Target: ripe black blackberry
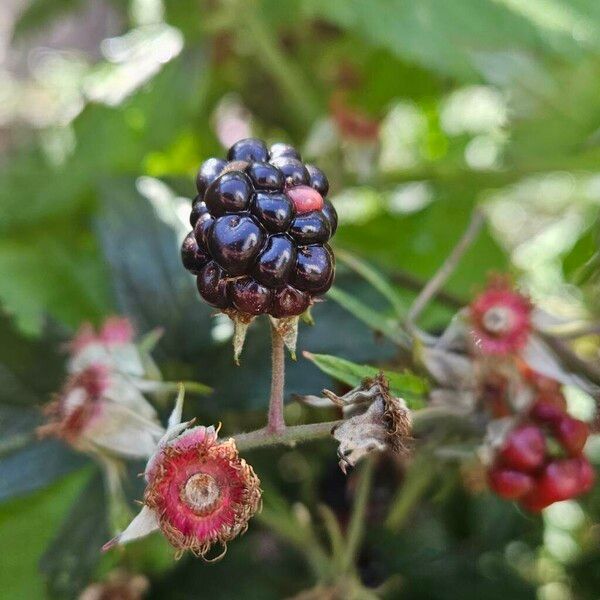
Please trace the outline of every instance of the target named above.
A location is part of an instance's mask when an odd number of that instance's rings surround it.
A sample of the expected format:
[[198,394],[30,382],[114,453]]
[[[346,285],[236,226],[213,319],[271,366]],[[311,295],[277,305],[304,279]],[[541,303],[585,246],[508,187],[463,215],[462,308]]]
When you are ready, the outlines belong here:
[[210,158],[201,165],[196,178],[198,194],[194,201],[190,217],[193,229],[182,244],[182,261],[185,267],[196,276],[199,293],[206,302],[225,311],[249,315],[268,314],[277,318],[296,316],[305,311],[317,296],[324,294],[332,284],[335,268],[334,256],[327,243],[337,228],[337,214],[332,204],[325,199],[329,186],[326,176],[316,166],[303,163],[297,150],[288,144],[277,143],[268,148],[261,140],[250,138],[238,142],[229,149],[226,160]]

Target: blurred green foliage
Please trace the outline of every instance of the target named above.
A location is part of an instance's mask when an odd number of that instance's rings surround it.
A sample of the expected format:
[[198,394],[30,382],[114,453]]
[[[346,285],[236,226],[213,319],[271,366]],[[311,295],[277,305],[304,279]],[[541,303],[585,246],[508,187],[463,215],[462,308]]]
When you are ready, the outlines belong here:
[[[98,546],[105,537],[106,502],[91,466],[59,444],[32,442],[31,431],[41,420],[39,408],[59,386],[64,371],[58,347],[84,319],[97,323],[114,311],[131,317],[141,333],[165,327],[155,355],[167,378],[201,380],[216,390],[208,399],[190,399],[186,410],[204,423],[222,421],[226,434],[260,425],[269,384],[268,337],[264,325],[251,329],[241,367],[233,372],[226,324],[198,301],[192,280],[179,264],[178,245],[195,172],[202,159],[223,152],[224,109],[232,104],[260,137],[293,141],[329,174],[341,224],[334,244],[341,250],[336,288],[327,302],[314,307],[315,327],[302,326],[298,348],[310,351],[325,373],[303,358],[289,368],[287,394],[316,394],[324,387],[353,385],[365,363],[402,371],[402,338],[396,327],[419,287],[434,273],[461,234],[475,205],[484,204],[489,224],[449,282],[443,300],[429,309],[422,323],[437,331],[493,270],[512,270],[541,305],[578,318],[599,317],[598,273],[600,10],[597,0],[327,0],[116,0],[95,4],[105,19],[94,29],[94,3],[68,0],[32,0],[15,16],[8,47],[19,67],[0,64],[7,91],[2,134],[3,157],[0,169],[0,501],[0,588],[3,598],[75,597],[89,582],[106,574],[119,559],[100,557]],[[402,585],[388,597],[412,599],[495,598],[561,600],[598,598],[598,494],[583,502],[583,518],[571,527],[522,515],[512,504],[465,492],[455,463],[419,479],[385,463],[379,466],[366,540],[357,561],[362,581],[371,588],[398,574]],[[308,561],[286,536],[254,523],[247,537],[232,544],[226,560],[211,568],[187,558],[174,565],[164,544],[152,538],[124,551],[125,567],[148,574],[155,598],[232,597],[287,598],[314,584]],[[293,506],[309,507],[318,540],[326,537],[318,506],[326,503],[344,525],[355,483],[338,474],[333,448],[325,443],[294,449],[253,452],[250,458],[273,499],[264,522],[295,518]],[[358,139],[344,128],[336,105],[350,114],[379,123],[378,139]],[[411,493],[425,497],[396,530],[383,525],[384,506],[405,502]],[[418,400],[426,390],[420,379],[397,374],[395,384]],[[310,410],[290,406],[289,421],[302,420]],[[79,33],[61,38],[61,23]],[[140,498],[139,486],[131,485],[130,498]]]

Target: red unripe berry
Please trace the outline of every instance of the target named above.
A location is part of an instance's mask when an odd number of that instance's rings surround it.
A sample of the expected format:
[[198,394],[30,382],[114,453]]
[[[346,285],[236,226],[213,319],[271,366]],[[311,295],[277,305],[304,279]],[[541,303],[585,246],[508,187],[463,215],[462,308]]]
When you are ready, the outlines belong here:
[[541,466],[544,460],[546,449],[546,445],[544,436],[542,432],[537,426],[531,425],[523,425],[510,432],[499,454],[499,456],[504,465],[520,471],[532,471]]
[[297,214],[301,214],[313,211],[318,211],[322,209],[324,205],[324,200],[320,193],[312,187],[305,185],[297,185],[286,190],[287,196],[291,199],[294,204]]
[[536,487],[535,486],[531,493],[526,496],[520,499],[520,503],[522,507],[530,512],[534,513],[538,513],[550,505],[554,502],[554,500],[541,497]]
[[595,480],[595,472],[593,468],[589,462],[585,457],[582,456],[575,459],[573,459],[577,461],[579,469],[579,475],[580,493],[586,493],[591,490],[592,487]]
[[564,415],[561,419],[556,422],[554,428],[555,436],[569,455],[574,456],[581,454],[589,435],[589,426],[584,422],[568,415]]
[[525,473],[499,467],[495,467],[489,472],[488,477],[490,488],[499,496],[506,499],[514,499],[522,497],[526,494],[533,488],[534,482],[533,477]]
[[530,411],[530,416],[535,420],[544,423],[555,423],[565,416],[566,404],[561,396],[545,396],[539,398],[533,405]]
[[550,503],[562,501],[573,497],[581,493],[581,476],[582,468],[579,459],[560,459],[548,463],[545,467],[537,482],[536,490],[539,498]]

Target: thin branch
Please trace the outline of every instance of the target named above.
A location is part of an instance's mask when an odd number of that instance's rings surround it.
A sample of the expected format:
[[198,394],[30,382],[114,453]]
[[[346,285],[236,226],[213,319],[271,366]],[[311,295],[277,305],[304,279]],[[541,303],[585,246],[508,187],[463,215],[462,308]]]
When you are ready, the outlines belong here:
[[[330,437],[332,428],[342,423],[343,420],[289,426],[279,433],[274,433],[265,428],[232,436],[235,440],[237,448],[241,451],[246,451],[269,446],[282,445],[292,446],[298,443],[302,443]],[[447,419],[456,416],[456,411],[440,407],[428,407],[412,412],[413,431],[417,431],[428,424],[439,419]]]
[[585,360],[576,354],[569,344],[557,337],[542,333],[538,333],[548,345],[558,356],[567,368],[574,372],[582,374],[597,386],[600,386],[600,367],[593,363]]
[[[389,274],[392,281],[402,287],[419,293],[424,287],[425,283],[419,278],[403,270],[396,269]],[[463,307],[467,302],[466,300],[443,290],[439,290],[436,296],[436,300],[452,309],[458,309]]]
[[284,417],[284,394],[285,372],[285,348],[283,339],[274,326],[271,326],[272,352],[272,362],[271,385],[267,430],[272,433],[278,434],[283,432],[286,428]]
[[280,445],[286,445],[291,446],[297,443],[302,443],[319,439],[330,437],[331,429],[335,426],[341,423],[341,421],[331,421],[286,427],[285,430],[279,433],[273,433],[266,428],[246,433],[239,434],[234,437],[237,446],[240,451],[244,451],[262,447]]
[[408,313],[407,322],[409,328],[414,329],[418,318],[430,301],[434,298],[456,268],[465,253],[477,237],[483,226],[485,221],[485,216],[479,209],[475,209],[472,214],[470,222],[462,237],[436,273],[428,282],[416,298]]

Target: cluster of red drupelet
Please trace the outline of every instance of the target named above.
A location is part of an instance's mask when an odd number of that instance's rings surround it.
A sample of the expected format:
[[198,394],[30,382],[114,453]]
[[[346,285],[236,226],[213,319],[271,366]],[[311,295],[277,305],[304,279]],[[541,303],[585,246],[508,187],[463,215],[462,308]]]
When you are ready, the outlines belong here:
[[589,428],[586,423],[567,414],[566,401],[559,382],[534,372],[525,367],[522,371],[524,379],[533,389],[535,396],[530,408],[525,417],[506,437],[496,456],[488,474],[489,484],[492,490],[502,498],[516,500],[529,511],[538,512],[554,503],[576,497],[590,490],[594,482],[595,474],[591,465],[582,452],[589,435]]

